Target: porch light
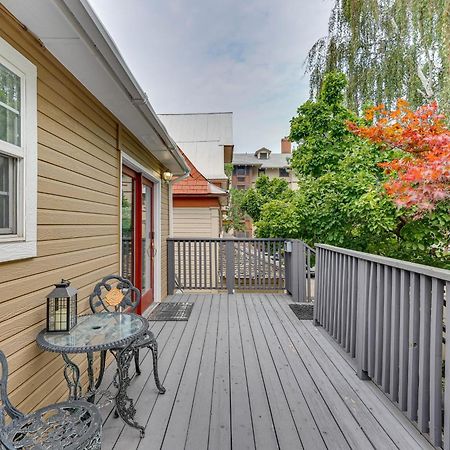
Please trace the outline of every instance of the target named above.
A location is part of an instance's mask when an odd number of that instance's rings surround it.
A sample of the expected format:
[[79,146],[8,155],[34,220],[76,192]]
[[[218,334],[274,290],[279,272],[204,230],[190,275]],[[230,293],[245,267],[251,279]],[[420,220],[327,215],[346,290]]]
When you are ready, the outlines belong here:
[[62,279],[60,283],[56,284],[54,289],[47,297],[47,332],[68,332],[77,324],[77,290],[70,286],[70,281]]
[[163,173],[162,177],[164,181],[169,182],[172,180],[173,176],[174,175],[170,172],[168,171]]

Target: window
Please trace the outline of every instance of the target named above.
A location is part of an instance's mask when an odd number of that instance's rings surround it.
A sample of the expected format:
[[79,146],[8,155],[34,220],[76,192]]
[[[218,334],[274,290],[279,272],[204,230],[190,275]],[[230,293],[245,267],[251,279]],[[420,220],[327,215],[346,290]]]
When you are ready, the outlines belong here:
[[16,259],[31,257],[36,255],[36,209],[37,187],[37,144],[36,67],[0,37],[0,262]]
[[265,175],[266,171],[265,173],[265,169],[261,168],[259,169],[258,170],[258,176],[260,176]]
[[266,160],[268,159],[268,153],[266,152],[260,152],[258,156],[260,160],[261,159]]
[[289,177],[289,172],[287,168],[280,168],[279,171],[279,176],[282,177]]
[[246,178],[246,177],[237,177],[237,181],[240,182],[244,182],[245,184]]
[[243,176],[247,175],[247,167],[245,166],[236,166],[234,169],[234,174],[238,176]]
[[237,185],[237,189],[240,190],[245,190],[246,188],[246,186],[244,185]]

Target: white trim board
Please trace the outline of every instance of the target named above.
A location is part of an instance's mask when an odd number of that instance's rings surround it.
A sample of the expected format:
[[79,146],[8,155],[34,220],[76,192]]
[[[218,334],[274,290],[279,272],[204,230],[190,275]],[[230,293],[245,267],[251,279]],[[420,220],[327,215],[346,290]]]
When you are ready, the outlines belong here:
[[[158,178],[148,169],[133,158],[123,151],[121,151],[121,176],[122,178],[122,165],[126,165],[137,172],[141,173],[145,178],[154,183],[153,196],[154,213],[153,211],[155,249],[157,249],[154,264],[154,301],[157,302],[161,301],[161,291],[162,287],[161,272],[162,268],[161,259],[161,204],[161,184],[162,180]],[[122,250],[120,245],[120,272],[122,269]],[[122,219],[122,210],[120,206],[119,220],[121,225]],[[121,178],[120,188],[120,200],[122,197],[122,180]],[[120,240],[122,238],[120,230]]]

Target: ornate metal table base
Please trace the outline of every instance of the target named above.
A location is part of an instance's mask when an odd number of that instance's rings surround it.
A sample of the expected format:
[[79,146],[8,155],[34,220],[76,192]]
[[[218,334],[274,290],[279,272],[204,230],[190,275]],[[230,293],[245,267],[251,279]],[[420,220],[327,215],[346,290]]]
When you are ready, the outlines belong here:
[[116,397],[116,411],[123,421],[130,426],[140,430],[141,437],[145,436],[145,429],[134,420],[136,412],[134,402],[127,394],[127,388],[129,387],[131,380],[129,376],[129,368],[135,356],[135,351],[132,343],[120,350],[112,351],[117,363],[117,375],[114,379],[114,386],[118,389]]

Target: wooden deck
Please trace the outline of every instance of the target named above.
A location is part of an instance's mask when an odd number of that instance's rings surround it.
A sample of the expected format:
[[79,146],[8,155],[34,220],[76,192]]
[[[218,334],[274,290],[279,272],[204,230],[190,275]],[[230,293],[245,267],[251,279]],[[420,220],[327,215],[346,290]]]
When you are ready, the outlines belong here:
[[[127,426],[113,416],[111,407],[104,408],[103,449],[227,450],[318,449],[413,449],[432,448],[428,442],[405,417],[372,382],[359,380],[350,362],[320,328],[315,328],[311,321],[298,321],[288,306],[291,298],[285,295],[257,294],[229,295],[191,294],[173,296],[167,301],[188,301],[196,302],[188,322],[151,322],[151,328],[157,336],[160,349],[160,375],[167,390],[165,395],[157,395],[151,371],[151,355],[142,355],[142,375],[133,379],[129,392],[136,401],[137,420],[146,426],[146,436],[140,440],[138,431]],[[107,373],[106,381],[111,381],[113,373],[112,367]]]

